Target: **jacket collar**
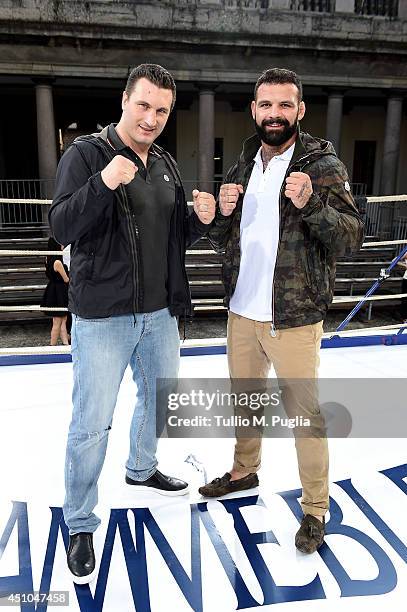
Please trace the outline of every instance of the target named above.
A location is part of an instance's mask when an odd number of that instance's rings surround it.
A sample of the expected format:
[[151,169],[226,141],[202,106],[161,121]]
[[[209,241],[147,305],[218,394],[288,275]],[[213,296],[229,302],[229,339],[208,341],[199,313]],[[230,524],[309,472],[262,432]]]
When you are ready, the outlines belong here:
[[[98,138],[110,145],[113,149],[117,151],[121,151],[129,147],[122,141],[117,133],[115,128],[117,124],[111,123],[103,128],[100,132],[94,133],[92,135],[93,137]],[[161,149],[153,142],[149,150],[149,154],[159,157],[161,156]]]

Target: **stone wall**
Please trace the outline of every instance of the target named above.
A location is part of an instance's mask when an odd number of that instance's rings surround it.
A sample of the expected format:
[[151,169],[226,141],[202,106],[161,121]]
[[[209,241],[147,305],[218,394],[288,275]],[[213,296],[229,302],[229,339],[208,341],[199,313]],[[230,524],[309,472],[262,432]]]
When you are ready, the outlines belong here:
[[87,0],[0,0],[0,74],[125,78],[129,65],[145,61],[163,63],[171,69],[178,80],[251,83],[258,72],[271,65],[290,67],[300,73],[307,84],[393,88],[407,88],[407,69],[406,54],[407,20],[358,16],[346,12],[346,1],[337,0],[343,12],[331,14],[284,10],[284,0],[271,0],[267,3],[260,0],[141,0],[137,1]]
[[[268,3],[261,0],[206,0],[200,1],[176,0],[141,0],[135,1],[93,0],[84,1],[70,0],[0,0],[0,19],[2,32],[6,32],[8,24],[10,33],[20,31],[22,27],[29,33],[41,26],[44,32],[63,33],[67,29],[72,32],[73,26],[82,26],[74,33],[80,37],[113,25],[116,37],[128,37],[130,28],[134,30],[153,29],[168,34],[181,31],[188,35],[211,33],[223,34],[236,40],[246,35],[270,37],[295,36],[299,40],[304,37],[318,36],[320,46],[334,41],[353,41],[368,44],[375,42],[390,42],[393,46],[404,41],[407,34],[407,19],[389,19],[381,17],[359,16],[345,11],[347,4],[342,0],[344,11],[330,14],[284,10],[284,0],[273,0]],[[260,8],[269,4],[269,9]],[[385,50],[377,48],[378,53]]]

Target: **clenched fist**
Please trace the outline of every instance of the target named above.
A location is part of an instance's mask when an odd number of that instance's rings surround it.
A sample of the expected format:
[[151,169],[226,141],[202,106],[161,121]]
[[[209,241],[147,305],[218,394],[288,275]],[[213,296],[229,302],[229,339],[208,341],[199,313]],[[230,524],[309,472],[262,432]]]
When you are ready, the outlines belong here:
[[205,192],[201,192],[196,189],[192,192],[194,204],[194,210],[202,223],[206,224],[210,224],[214,218],[215,214],[215,205],[216,207],[215,199],[213,195]]
[[313,192],[312,183],[309,175],[302,172],[293,172],[287,177],[286,182],[285,195],[292,200],[293,204],[299,209],[303,208],[307,204],[309,199]]
[[231,215],[236,206],[239,196],[244,190],[242,184],[225,184],[221,186],[219,196],[219,203],[221,212],[223,216],[227,216]]
[[127,185],[129,183],[133,180],[138,169],[136,165],[129,159],[121,155],[116,155],[112,161],[102,170],[101,175],[103,181],[109,189],[114,190],[121,184]]

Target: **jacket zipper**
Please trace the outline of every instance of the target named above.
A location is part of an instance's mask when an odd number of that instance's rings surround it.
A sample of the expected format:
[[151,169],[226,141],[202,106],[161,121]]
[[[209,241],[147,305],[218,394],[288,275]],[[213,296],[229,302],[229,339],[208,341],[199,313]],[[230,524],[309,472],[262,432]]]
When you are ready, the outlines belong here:
[[[178,242],[179,242],[180,255],[181,267],[183,278],[186,297],[187,300],[191,305],[187,313],[187,307],[184,308],[183,335],[183,342],[186,338],[186,321],[187,315],[191,317],[192,307],[191,297],[189,283],[186,271],[185,264],[185,249],[180,235]],[[177,216],[177,224],[176,231],[179,227],[182,235],[183,233],[183,228],[181,231],[180,225],[184,225],[185,215],[190,213],[185,210],[185,204],[182,204],[181,199],[185,203],[185,196],[180,199],[176,196],[175,206],[178,206],[179,208],[177,212],[182,214]],[[180,187],[179,190],[183,188]]]
[[123,185],[121,185],[120,189],[122,197],[123,205],[126,215],[126,219],[130,240],[132,256],[133,279],[133,309],[134,327],[136,324],[135,314],[139,306],[141,309],[139,287],[138,253],[139,229],[132,214],[131,214],[126,193]]
[[[309,153],[307,155],[294,161],[294,163],[288,167],[281,186],[279,196],[279,236],[277,249],[275,266],[274,270],[272,288],[272,319],[270,329],[270,333],[271,337],[276,337],[275,316],[275,274],[277,267],[277,263],[281,240],[281,224],[282,202],[282,193],[286,178],[289,172],[295,165],[313,155]],[[302,170],[305,166],[302,166],[301,169]]]
[[[121,184],[119,188],[122,203],[126,218],[126,222],[129,234],[132,258],[133,279],[133,312],[134,328],[136,325],[136,319],[135,315],[137,311],[137,307],[141,307],[139,289],[138,248],[139,234],[139,230],[134,218],[131,213],[126,192],[123,184]],[[108,146],[104,146],[104,149],[111,162],[114,157]],[[109,142],[109,146],[115,150],[113,146]]]
[[[189,211],[186,207],[186,201],[185,194],[183,190],[181,178],[178,171],[174,165],[170,156],[169,157],[163,149],[161,153],[165,161],[173,176],[176,187],[175,210],[176,217],[175,232],[180,230],[180,234],[178,242],[179,243],[181,267],[184,282],[185,296],[188,302],[191,304],[191,297],[189,283],[185,265],[185,251],[184,244],[181,238],[185,231],[179,226],[184,225],[185,214],[189,215]],[[191,305],[187,311],[187,307],[184,308],[184,341],[185,339],[185,334],[186,318],[187,314],[191,316]]]

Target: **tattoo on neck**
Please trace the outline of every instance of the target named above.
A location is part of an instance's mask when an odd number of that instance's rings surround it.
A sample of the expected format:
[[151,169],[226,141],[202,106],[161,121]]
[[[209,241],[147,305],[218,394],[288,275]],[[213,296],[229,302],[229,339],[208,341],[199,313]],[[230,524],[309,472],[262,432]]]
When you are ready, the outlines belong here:
[[268,148],[266,150],[263,146],[261,150],[261,154],[263,165],[263,172],[265,171],[267,167],[269,162],[272,158],[274,155],[272,151]]
[[273,147],[269,145],[265,146],[264,142],[261,149],[261,154],[263,165],[263,172],[265,171],[271,159],[276,155],[280,155],[284,152],[290,147],[292,143],[288,142],[281,145],[277,147]]

